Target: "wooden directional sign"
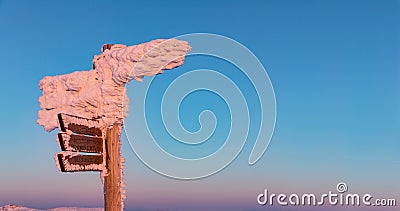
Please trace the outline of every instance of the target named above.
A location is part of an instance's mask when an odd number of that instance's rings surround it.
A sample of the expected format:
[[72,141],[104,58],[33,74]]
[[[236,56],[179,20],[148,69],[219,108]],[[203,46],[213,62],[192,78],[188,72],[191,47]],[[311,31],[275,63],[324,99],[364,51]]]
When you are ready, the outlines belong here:
[[64,172],[90,171],[102,171],[103,169],[103,155],[99,154],[93,155],[84,155],[78,154],[76,155],[64,153],[58,153],[57,152],[56,157],[58,161],[58,165],[61,171]]
[[[91,171],[100,171],[104,170],[105,166],[103,163],[103,136],[100,121],[75,116],[66,114],[58,114],[59,128],[62,132],[58,134],[57,139],[62,150],[67,152],[56,153],[56,161],[61,171],[64,172]],[[97,153],[95,154],[86,154],[72,153],[74,152],[78,152]]]
[[[120,148],[121,144],[120,133],[122,129],[122,125],[118,124],[114,124],[111,128],[103,128],[99,120],[93,120],[66,114],[58,114],[59,126],[60,132],[57,136],[57,140],[63,152],[60,152],[55,155],[56,164],[61,172],[101,171],[108,172],[103,178],[104,189],[105,211],[118,211],[122,210],[122,197],[121,192],[122,170],[122,160]],[[104,135],[102,132],[102,127],[104,130]],[[85,151],[85,155],[80,153]]]
[[75,134],[71,134],[71,135],[64,133],[59,133],[57,137],[57,139],[62,151],[84,152],[95,153],[102,153],[103,151],[103,138],[99,137],[92,137],[83,135]]
[[58,113],[59,127],[60,131],[65,132],[68,130],[73,132],[74,133],[75,133],[86,135],[102,137],[101,125],[99,121],[97,120],[88,119],[71,115],[65,114],[60,113],[59,115]]

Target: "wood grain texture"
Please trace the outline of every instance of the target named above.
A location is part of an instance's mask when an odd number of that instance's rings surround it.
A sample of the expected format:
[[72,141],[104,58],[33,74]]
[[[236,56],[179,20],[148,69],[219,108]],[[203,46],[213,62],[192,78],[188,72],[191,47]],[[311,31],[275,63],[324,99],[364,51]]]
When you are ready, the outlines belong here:
[[106,161],[107,175],[104,179],[104,189],[105,211],[121,211],[122,209],[121,186],[120,182],[122,181],[122,177],[120,169],[122,168],[121,163],[121,155],[120,151],[121,141],[120,137],[121,125],[115,124],[111,129],[107,129],[106,136]]

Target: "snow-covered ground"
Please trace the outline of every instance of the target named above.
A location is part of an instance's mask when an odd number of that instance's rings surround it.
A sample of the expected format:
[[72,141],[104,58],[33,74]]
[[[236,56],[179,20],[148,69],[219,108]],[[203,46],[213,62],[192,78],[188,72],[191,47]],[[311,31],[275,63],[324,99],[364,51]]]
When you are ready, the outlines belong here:
[[[69,207],[62,207],[58,208],[54,208],[45,210],[46,211],[103,211],[103,208],[87,208]],[[9,204],[11,205],[7,205],[0,207],[0,211],[42,211],[44,210],[34,209],[30,208],[16,205],[14,204]]]

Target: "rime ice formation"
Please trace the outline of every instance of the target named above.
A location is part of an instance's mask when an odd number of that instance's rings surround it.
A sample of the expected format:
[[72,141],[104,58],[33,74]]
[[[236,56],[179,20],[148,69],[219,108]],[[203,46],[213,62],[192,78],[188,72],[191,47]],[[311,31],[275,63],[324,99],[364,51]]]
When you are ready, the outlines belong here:
[[[91,128],[100,128],[103,126],[101,122],[98,119],[90,120],[83,118],[66,114],[59,114],[62,116],[60,117],[65,125],[63,126],[66,127],[67,127],[72,124],[81,125],[85,125]],[[59,130],[62,131],[61,125],[58,126],[60,126]],[[70,132],[68,129],[66,132]]]
[[[81,164],[77,163],[78,164],[70,163],[69,163],[67,159],[63,161],[63,165],[66,170],[70,172],[83,171],[103,171],[105,167],[106,166],[102,163]],[[54,160],[55,158],[57,168],[61,171],[63,171],[60,169],[62,169],[58,161],[58,156],[61,155],[64,157],[68,158],[72,158],[78,156],[83,156],[79,153],[77,152],[72,152],[66,151],[55,154]],[[91,157],[94,158],[95,158],[93,154]],[[103,155],[99,155],[97,156],[101,156]]]
[[43,126],[46,131],[53,131],[57,126],[57,113],[65,113],[91,119],[99,119],[103,127],[112,125],[115,123],[122,123],[124,116],[123,112],[128,110],[128,105],[126,95],[125,84],[134,79],[140,81],[142,77],[155,75],[163,72],[163,70],[175,68],[183,64],[184,58],[187,53],[191,48],[187,42],[174,39],[164,40],[160,39],[133,46],[127,46],[119,44],[112,45],[108,44],[103,46],[101,54],[94,56],[93,63],[93,69],[88,71],[78,71],[63,75],[55,76],[46,76],[40,81],[39,86],[43,94],[39,99],[40,107],[43,109],[38,112],[38,118],[37,123]]

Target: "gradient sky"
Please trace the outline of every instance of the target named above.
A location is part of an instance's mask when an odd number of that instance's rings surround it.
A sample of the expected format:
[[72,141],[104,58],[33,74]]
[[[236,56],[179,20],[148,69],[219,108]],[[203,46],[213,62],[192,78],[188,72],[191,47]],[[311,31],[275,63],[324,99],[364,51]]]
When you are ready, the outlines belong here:
[[[47,75],[56,75],[90,69],[93,55],[100,53],[100,47],[105,43],[137,44],[159,38],[169,38],[188,33],[203,32],[219,34],[232,38],[249,48],[258,58],[267,70],[275,91],[277,102],[277,121],[274,136],[267,151],[257,164],[249,166],[247,162],[253,142],[249,141],[235,162],[216,175],[196,181],[182,181],[164,177],[149,169],[137,159],[124,135],[122,150],[126,159],[125,180],[127,188],[126,210],[146,210],[165,209],[169,210],[208,209],[266,210],[256,205],[256,196],[266,188],[275,193],[334,192],[337,182],[344,181],[352,192],[371,193],[378,197],[396,198],[400,204],[400,105],[399,30],[400,2],[389,0],[334,0],[239,1],[109,1],[56,1],[0,0],[0,43],[1,79],[0,129],[0,205],[13,203],[41,209],[62,206],[101,207],[103,203],[102,188],[98,173],[59,173],[52,156],[60,150],[55,140],[56,131],[47,134],[36,122],[39,105],[37,100],[41,93],[38,87],[39,80]],[[208,105],[198,105],[208,99],[217,114],[226,115],[223,104],[218,97],[198,93],[185,103],[182,121],[189,130],[197,130],[197,116],[186,116]],[[182,67],[162,75],[167,80],[194,68],[230,69],[222,62],[214,59],[193,57],[188,59]],[[155,124],[161,119],[155,114],[151,119]],[[224,120],[219,135],[224,136]],[[181,149],[172,147],[179,154]]]

